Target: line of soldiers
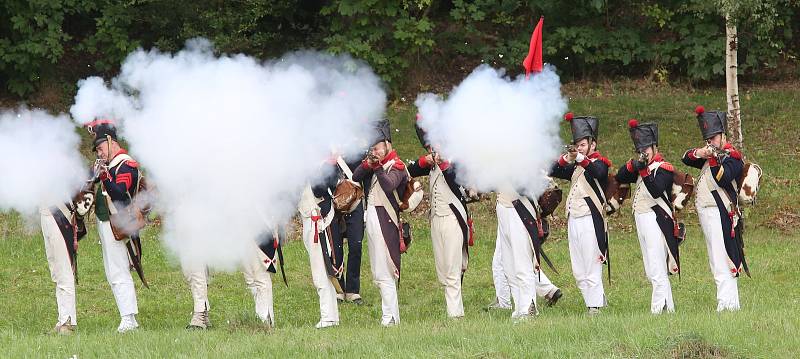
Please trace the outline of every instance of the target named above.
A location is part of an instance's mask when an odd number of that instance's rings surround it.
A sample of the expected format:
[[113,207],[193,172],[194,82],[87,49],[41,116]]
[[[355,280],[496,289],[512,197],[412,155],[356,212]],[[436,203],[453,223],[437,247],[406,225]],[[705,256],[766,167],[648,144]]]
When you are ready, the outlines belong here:
[[[422,195],[416,177],[429,176],[431,240],[437,277],[444,290],[447,316],[463,318],[462,281],[469,262],[469,248],[474,242],[474,230],[468,204],[479,197],[457,178],[457,163],[448,162],[419,126],[414,126],[426,154],[406,165],[393,149],[389,124],[385,120],[376,128],[376,138],[365,159],[347,162],[336,155],[328,164],[336,168],[326,180],[307,184],[297,205],[303,226],[303,243],[308,253],[312,277],[320,302],[320,319],[315,328],[339,326],[338,301],[364,303],[360,295],[360,261],[363,236],[366,229],[372,277],[381,294],[381,325],[389,327],[401,323],[397,288],[401,271],[401,256],[411,244],[411,230],[400,214],[415,208]],[[610,177],[611,162],[598,151],[599,119],[589,116],[576,117],[570,113],[565,116],[572,129],[572,145],[551,167],[550,176],[571,182],[565,204],[569,250],[573,274],[590,316],[608,304],[602,281],[603,263],[611,270],[607,215],[618,209],[623,197],[608,189],[634,183],[632,206],[647,277],[653,285],[651,312],[655,314],[675,309],[668,275],[680,273],[679,245],[685,232],[676,217],[674,168],[658,151],[658,126],[629,121],[630,133],[638,158],[629,160]],[[89,124],[99,161],[90,184],[70,203],[41,210],[41,223],[51,275],[56,285],[58,320],[55,331],[64,335],[73,332],[77,324],[75,294],[78,240],[87,233],[82,220],[94,206],[100,235],[105,271],[121,316],[118,331],[122,333],[138,328],[136,294],[130,268],[136,269],[144,284],[138,231],[142,208],[133,205],[144,181],[138,165],[117,142],[116,128],[110,121],[100,120]],[[717,287],[718,311],[739,309],[737,277],[747,269],[742,244],[742,221],[737,198],[744,166],[742,155],[725,140],[726,114],[697,108],[697,118],[705,145],[686,151],[682,162],[701,170],[694,192],[698,214],[707,245],[709,262]],[[538,314],[537,296],[543,297],[549,306],[557,303],[564,293],[543,273],[542,262],[554,269],[542,248],[550,229],[545,217],[559,204],[545,197],[531,198],[509,184],[496,189],[497,240],[492,265],[496,297],[488,309],[511,308],[513,321],[524,321]],[[269,328],[275,325],[271,277],[282,264],[282,233],[274,230],[253,241],[252,257],[242,259],[241,268],[254,300],[257,317]],[[208,270],[204,264],[181,259],[181,266],[194,302],[189,328],[209,329]],[[344,238],[348,246],[348,261],[344,264]],[[352,188],[356,194],[343,194],[342,187]],[[126,224],[113,219],[127,217]]]

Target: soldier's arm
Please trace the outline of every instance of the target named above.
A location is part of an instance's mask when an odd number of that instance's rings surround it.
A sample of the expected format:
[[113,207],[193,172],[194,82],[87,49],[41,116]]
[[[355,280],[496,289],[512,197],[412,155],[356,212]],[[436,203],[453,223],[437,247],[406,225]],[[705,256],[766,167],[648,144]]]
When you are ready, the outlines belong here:
[[357,182],[361,182],[366,180],[369,176],[373,174],[374,170],[367,162],[366,159],[360,163],[353,172],[353,180]]
[[608,175],[608,171],[609,165],[604,158],[600,158],[594,161],[590,161],[588,158],[577,164],[585,168],[586,172],[592,177],[599,180],[606,180]]
[[571,178],[575,168],[575,164],[570,164],[564,160],[563,156],[551,167],[550,176],[553,177],[558,178],[566,180],[571,180]]
[[431,168],[431,164],[427,162],[426,155],[420,157],[418,161],[414,162],[414,161],[410,162],[408,168],[409,174],[413,177],[417,177],[429,175]]
[[615,179],[620,183],[633,183],[637,181],[638,177],[638,173],[634,169],[633,164],[633,160],[629,160],[626,164],[620,167],[615,176]]
[[387,172],[382,170],[374,172],[381,187],[388,191],[396,190],[402,183],[407,176],[405,170],[393,169]]
[[718,163],[717,159],[713,157],[709,159],[709,163],[712,175],[718,185],[723,186],[740,177],[743,170],[744,164],[739,153],[737,152],[732,152],[731,155],[723,159],[721,163]]
[[130,199],[135,190],[134,186],[138,183],[139,172],[137,167],[133,167],[124,162],[116,172],[116,175],[111,175],[110,173],[104,177],[100,177],[106,192],[110,195],[112,200],[117,201],[122,201]]
[[345,162],[351,171],[352,172],[354,171],[361,165],[362,161],[361,159],[355,159],[357,160],[353,160],[347,161]]
[[688,166],[700,169],[705,165],[706,159],[697,157],[695,154],[696,149],[692,148],[684,153],[682,160],[683,163]]

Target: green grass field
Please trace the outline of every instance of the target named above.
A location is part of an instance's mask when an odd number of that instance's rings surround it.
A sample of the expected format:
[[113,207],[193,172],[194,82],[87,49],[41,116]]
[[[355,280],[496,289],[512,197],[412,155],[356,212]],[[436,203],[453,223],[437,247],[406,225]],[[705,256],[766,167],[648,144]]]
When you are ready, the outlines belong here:
[[[800,123],[794,116],[800,109],[800,94],[796,90],[760,88],[742,94],[747,158],[760,164],[765,172],[757,206],[747,211],[746,249],[753,278],[740,278],[741,312],[716,314],[715,290],[695,213],[690,209],[683,214],[690,235],[682,249],[683,275],[671,278],[677,313],[658,316],[649,315],[650,283],[646,280],[629,204],[612,222],[613,284],[605,284],[610,306],[598,317],[588,317],[570,271],[564,222],[559,220],[546,250],[561,274],[547,273],[565,293],[561,301],[530,322],[512,324],[509,312],[486,312],[482,309],[493,300],[490,266],[495,240],[494,203],[488,200],[474,206],[477,238],[464,284],[465,319],[454,322],[446,318],[443,293],[435,278],[427,219],[422,212],[411,216],[417,242],[403,258],[403,276],[399,289],[402,325],[387,330],[379,326],[380,304],[376,287],[371,283],[365,247],[361,289],[367,305],[359,307],[346,303],[340,305],[341,327],[320,331],[313,328],[319,317],[317,296],[311,282],[306,252],[298,240],[286,246],[288,289],[277,276],[273,278],[277,328],[266,332],[256,321],[251,297],[240,273],[217,273],[209,289],[214,328],[205,332],[184,330],[192,310],[190,294],[175,261],[163,252],[156,227],[148,229],[144,237],[145,267],[152,288],[138,287],[140,331],[123,335],[115,333],[119,318],[111,292],[105,279],[95,227],[81,243],[78,295],[79,334],[65,338],[49,334],[56,320],[55,301],[38,225],[27,225],[18,216],[0,215],[0,357],[279,357],[520,357],[791,358],[800,350],[800,288],[798,284],[800,249],[800,193],[797,152]],[[660,123],[661,147],[667,159],[686,170],[678,158],[687,147],[700,143],[692,108],[699,103],[709,109],[724,108],[724,91],[641,87],[583,86],[566,87],[571,109],[577,114],[591,114],[601,117],[601,149],[617,166],[633,155],[626,125],[630,116]],[[422,154],[412,129],[413,108],[401,103],[390,108],[397,150],[405,160]]]

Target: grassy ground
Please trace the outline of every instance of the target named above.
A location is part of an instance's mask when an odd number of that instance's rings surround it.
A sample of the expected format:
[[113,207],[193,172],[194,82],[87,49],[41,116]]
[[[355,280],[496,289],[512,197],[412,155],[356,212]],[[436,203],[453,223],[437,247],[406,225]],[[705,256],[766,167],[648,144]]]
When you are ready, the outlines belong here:
[[[800,290],[797,284],[800,233],[796,230],[800,192],[797,176],[797,135],[800,123],[791,116],[800,109],[800,96],[795,90],[757,89],[744,95],[746,154],[766,170],[758,205],[748,212],[747,252],[753,277],[740,279],[741,312],[716,314],[715,291],[695,213],[688,211],[683,215],[689,226],[689,238],[682,248],[683,275],[671,280],[678,313],[653,317],[649,312],[650,286],[646,279],[629,209],[612,219],[611,248],[614,261],[613,284],[605,286],[611,305],[601,316],[588,318],[571,275],[563,221],[556,220],[555,234],[545,247],[561,274],[549,273],[552,280],[565,291],[563,300],[531,322],[513,325],[508,312],[486,312],[481,309],[494,298],[490,270],[496,224],[491,200],[476,204],[477,244],[472,249],[471,266],[464,281],[465,320],[451,321],[445,317],[443,294],[436,281],[426,218],[421,212],[411,216],[417,242],[403,258],[404,275],[399,288],[402,325],[388,330],[379,327],[380,305],[377,289],[371,283],[365,248],[362,279],[366,306],[340,305],[341,327],[323,331],[312,329],[319,316],[317,297],[311,283],[307,257],[301,242],[290,243],[286,250],[289,288],[274,277],[275,304],[278,328],[269,332],[261,329],[254,315],[251,298],[239,273],[215,275],[209,290],[214,328],[206,332],[185,331],[192,307],[189,292],[174,261],[163,252],[155,228],[145,234],[145,264],[151,289],[138,288],[141,330],[124,336],[114,333],[119,317],[102,268],[100,249],[94,227],[81,246],[78,297],[79,334],[71,337],[49,335],[57,314],[40,233],[16,216],[0,216],[0,357],[242,357],[246,356],[451,357],[654,357],[658,358],[795,357],[800,341],[794,333],[800,328]],[[593,114],[602,118],[602,151],[618,165],[632,155],[626,125],[628,117],[659,121],[662,147],[667,159],[678,164],[680,153],[697,142],[698,132],[692,110],[698,102],[710,109],[724,107],[723,91],[688,91],[666,88],[583,87],[566,89],[575,114]],[[413,109],[401,103],[391,109],[398,150],[404,159],[421,155],[412,127]]]

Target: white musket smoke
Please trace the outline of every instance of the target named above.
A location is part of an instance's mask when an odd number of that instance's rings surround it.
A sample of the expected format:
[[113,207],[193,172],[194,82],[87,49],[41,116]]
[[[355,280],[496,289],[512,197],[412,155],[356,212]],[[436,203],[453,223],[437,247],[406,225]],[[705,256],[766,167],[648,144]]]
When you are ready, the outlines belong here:
[[553,68],[548,65],[543,71],[527,80],[522,76],[512,80],[505,76],[504,71],[482,65],[476,69],[444,100],[433,94],[427,93],[419,95],[415,103],[421,116],[418,124],[426,131],[428,140],[446,157],[457,164],[457,174],[464,185],[486,192],[511,187],[532,196],[538,195],[546,188],[547,182],[544,176],[558,155],[561,144],[559,133],[559,122],[568,105],[560,90],[560,81]]
[[175,54],[140,50],[130,54],[123,64],[119,75],[106,87],[100,79],[90,78],[81,82],[72,112],[77,121],[86,122],[98,117],[112,117],[117,120],[121,136],[129,143],[132,156],[143,165],[146,178],[158,191],[155,208],[163,217],[163,237],[168,248],[183,260],[192,259],[220,269],[233,269],[252,248],[252,243],[260,233],[285,224],[296,211],[296,205],[305,183],[317,181],[332,171],[333,166],[323,165],[333,152],[345,154],[359,152],[372,135],[374,123],[383,115],[386,97],[378,78],[366,64],[346,56],[334,56],[313,52],[299,52],[265,63],[246,55],[216,56],[207,40],[195,39],[187,42],[187,48]]
[[21,106],[16,110],[5,110],[0,113],[0,166],[0,211],[14,210],[28,216],[33,215],[39,207],[47,207],[70,201],[77,192],[88,175],[79,151],[80,139],[71,120],[65,114],[52,115],[42,110],[31,110]]

